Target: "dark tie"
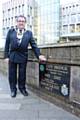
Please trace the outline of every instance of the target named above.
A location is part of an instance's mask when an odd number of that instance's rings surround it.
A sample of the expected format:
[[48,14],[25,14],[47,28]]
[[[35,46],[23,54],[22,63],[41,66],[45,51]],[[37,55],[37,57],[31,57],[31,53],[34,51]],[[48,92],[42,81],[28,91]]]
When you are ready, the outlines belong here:
[[20,34],[22,34],[22,30],[19,30]]
[[[19,30],[19,35],[22,35],[22,30]],[[22,39],[18,39],[18,45],[20,45],[20,40]]]

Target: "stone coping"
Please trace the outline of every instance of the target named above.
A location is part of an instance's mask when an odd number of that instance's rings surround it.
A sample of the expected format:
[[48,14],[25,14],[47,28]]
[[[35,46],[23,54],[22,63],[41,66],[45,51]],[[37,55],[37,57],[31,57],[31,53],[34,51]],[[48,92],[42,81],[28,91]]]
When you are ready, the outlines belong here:
[[[38,45],[38,47],[42,49],[47,48],[52,48],[53,46],[53,48],[57,47],[55,48],[60,47],[75,47],[80,46],[80,41],[75,41],[77,42],[70,42],[60,43],[56,43],[48,44],[48,43],[44,45]],[[29,47],[27,48],[31,49],[33,48]]]
[[39,45],[39,48],[51,48],[54,47],[52,48],[59,47],[72,47],[76,46],[74,47],[80,46],[80,41],[76,41],[78,42],[72,42],[60,43],[49,44],[43,45]]
[[[44,45],[38,45],[39,48],[44,48],[42,49],[47,48],[51,48],[54,47],[52,48],[59,47],[72,47],[77,46],[75,47],[80,46],[80,41],[74,41],[76,42],[71,41],[73,42],[67,42],[55,43],[48,44],[48,43]],[[1,52],[5,51],[4,50],[4,49],[3,47],[0,51]],[[30,46],[27,48],[32,49]]]

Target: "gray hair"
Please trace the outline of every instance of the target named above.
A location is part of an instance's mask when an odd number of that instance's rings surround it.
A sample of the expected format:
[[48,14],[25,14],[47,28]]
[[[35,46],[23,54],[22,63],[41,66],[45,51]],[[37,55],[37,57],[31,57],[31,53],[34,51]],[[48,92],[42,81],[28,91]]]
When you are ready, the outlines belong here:
[[21,15],[17,16],[17,22],[20,17],[21,17],[25,19],[25,23],[27,21],[26,17],[24,15]]

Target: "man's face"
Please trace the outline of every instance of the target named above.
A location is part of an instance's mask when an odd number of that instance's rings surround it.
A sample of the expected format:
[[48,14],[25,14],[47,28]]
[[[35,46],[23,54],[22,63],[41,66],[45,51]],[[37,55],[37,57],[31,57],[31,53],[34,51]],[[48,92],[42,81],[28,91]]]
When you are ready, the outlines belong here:
[[24,17],[19,17],[17,21],[17,27],[20,29],[24,29],[25,27],[26,21]]

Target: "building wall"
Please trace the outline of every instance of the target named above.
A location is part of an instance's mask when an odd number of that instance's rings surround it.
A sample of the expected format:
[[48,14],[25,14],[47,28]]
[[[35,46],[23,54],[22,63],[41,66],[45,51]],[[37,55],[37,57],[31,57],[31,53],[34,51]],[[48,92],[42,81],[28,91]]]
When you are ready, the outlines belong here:
[[59,14],[60,0],[44,0],[44,3],[43,0],[9,0],[9,1],[3,4],[3,36],[5,37],[7,32],[9,28],[14,26],[15,28],[16,24],[16,17],[20,14],[22,14],[26,16],[27,18],[27,23],[26,27],[27,29],[31,29],[33,31],[34,37],[37,41],[37,42],[39,45],[48,44],[56,43],[59,39]]
[[61,28],[61,37],[63,38],[67,38],[71,40],[71,39],[74,40],[79,40],[80,38],[80,1],[79,3],[77,2],[69,4],[68,4],[61,7],[61,19],[62,23]]
[[33,31],[34,34],[35,31],[32,30],[34,30],[33,22],[34,20],[34,6],[35,0],[9,0],[9,1],[4,3],[3,6],[2,10],[3,8],[3,29],[2,27],[3,31],[3,36],[5,37],[7,32],[9,28],[14,27],[16,27],[16,20],[17,16],[22,15],[26,16],[27,20],[26,29],[29,29]]

